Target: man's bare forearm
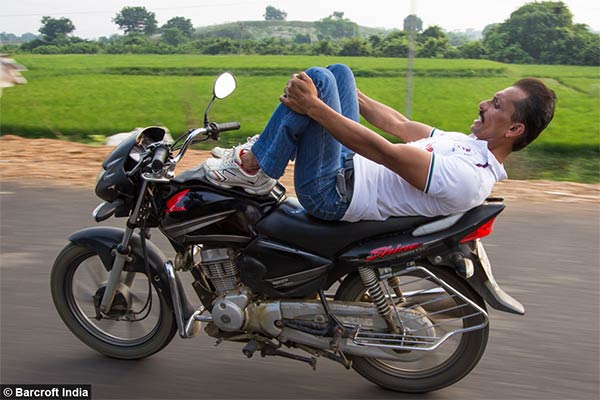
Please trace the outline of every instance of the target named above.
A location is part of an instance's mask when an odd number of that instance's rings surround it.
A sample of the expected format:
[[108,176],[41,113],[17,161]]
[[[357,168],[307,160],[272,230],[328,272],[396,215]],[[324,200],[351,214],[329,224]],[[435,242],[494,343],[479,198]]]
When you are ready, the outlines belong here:
[[409,142],[428,137],[432,129],[431,127],[423,123],[411,121],[405,116],[396,110],[367,96],[358,90],[358,98],[361,114],[369,123],[385,132],[397,137],[405,142]]
[[345,146],[359,154],[394,171],[419,190],[424,190],[431,157],[431,154],[418,148],[404,144],[393,144],[370,129],[336,112],[324,103],[319,100],[307,108],[307,115],[318,123]]

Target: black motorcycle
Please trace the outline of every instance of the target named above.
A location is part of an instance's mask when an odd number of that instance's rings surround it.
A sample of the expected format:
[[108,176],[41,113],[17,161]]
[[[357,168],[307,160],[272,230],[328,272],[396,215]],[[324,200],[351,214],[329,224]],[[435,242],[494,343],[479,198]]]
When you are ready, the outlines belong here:
[[[205,333],[221,341],[239,341],[244,356],[281,356],[304,362],[315,368],[318,357],[325,357],[353,369],[372,382],[389,389],[406,392],[425,392],[440,389],[458,381],[474,368],[486,348],[489,324],[485,301],[495,309],[523,315],[524,307],[502,290],[495,281],[480,238],[490,234],[494,218],[505,208],[501,199],[489,199],[483,204],[463,213],[432,218],[416,216],[390,218],[382,222],[326,222],[309,216],[295,198],[287,197],[280,183],[265,196],[249,195],[241,189],[224,189],[208,183],[200,166],[175,176],[174,169],[193,143],[218,138],[220,132],[239,129],[239,123],[208,123],[208,112],[214,100],[224,98],[234,91],[236,84],[233,75],[225,73],[216,78],[212,99],[204,114],[205,126],[190,131],[171,144],[164,141],[165,129],[151,126],[123,141],[104,161],[96,185],[96,193],[104,202],[92,213],[98,223],[112,216],[128,218],[124,229],[101,226],[74,232],[55,262],[51,276],[51,289],[54,303],[65,324],[81,341],[101,353],[119,359],[141,359],[164,349],[177,332],[183,339],[197,336],[205,322]],[[171,261],[149,240],[151,228],[159,228],[177,253]],[[191,306],[177,273],[191,272],[198,307]]]

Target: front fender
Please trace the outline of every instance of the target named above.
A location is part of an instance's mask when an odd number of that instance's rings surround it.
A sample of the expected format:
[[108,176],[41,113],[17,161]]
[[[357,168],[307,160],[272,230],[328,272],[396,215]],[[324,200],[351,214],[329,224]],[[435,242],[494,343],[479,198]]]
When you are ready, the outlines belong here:
[[[124,234],[124,230],[119,228],[101,226],[83,229],[70,235],[68,239],[73,243],[89,247],[95,250],[101,259],[108,272],[112,269],[114,258],[112,251],[122,240]],[[157,288],[163,295],[168,304],[173,308],[172,295],[169,283],[169,279],[165,267],[166,257],[162,251],[154,244],[148,240],[145,241],[147,251],[148,261],[151,277],[156,284]],[[130,241],[131,254],[132,260],[124,265],[124,271],[146,273],[143,253],[141,243],[141,235],[134,233]],[[191,314],[193,311],[186,298],[182,299],[185,314]],[[176,275],[176,282],[179,288],[180,293],[184,293],[182,285],[178,276]]]

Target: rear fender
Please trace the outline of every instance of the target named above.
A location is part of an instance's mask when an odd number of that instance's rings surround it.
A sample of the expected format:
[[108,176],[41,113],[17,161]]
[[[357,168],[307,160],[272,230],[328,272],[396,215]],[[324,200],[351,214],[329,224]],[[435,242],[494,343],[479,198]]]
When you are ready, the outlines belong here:
[[520,315],[524,315],[525,310],[523,305],[503,290],[496,281],[492,273],[491,267],[486,253],[480,241],[476,240],[474,244],[476,251],[476,255],[471,258],[473,263],[474,271],[473,275],[466,280],[472,288],[478,292],[490,306],[498,310]]
[[[73,243],[89,247],[95,250],[101,259],[103,264],[108,272],[112,269],[114,258],[112,251],[117,245],[121,243],[124,233],[123,229],[111,227],[91,227],[75,232],[69,236],[69,240]],[[148,263],[151,275],[158,289],[163,295],[168,304],[173,307],[171,290],[169,284],[169,280],[165,267],[166,257],[160,249],[154,244],[148,240],[145,241],[148,258]],[[146,273],[140,234],[134,233],[131,238],[130,243],[132,261],[125,263],[124,271]],[[184,313],[186,316],[193,314],[193,309],[185,296],[185,292],[178,276],[175,275],[177,283],[182,299]]]

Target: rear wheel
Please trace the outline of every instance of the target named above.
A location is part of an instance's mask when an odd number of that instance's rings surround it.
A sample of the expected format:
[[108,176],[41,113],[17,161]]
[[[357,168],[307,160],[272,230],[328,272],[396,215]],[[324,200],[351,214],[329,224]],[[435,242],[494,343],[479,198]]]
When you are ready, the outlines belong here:
[[[441,389],[454,383],[466,376],[476,365],[484,353],[488,336],[488,324],[484,327],[473,331],[453,334],[434,350],[430,351],[418,350],[394,350],[398,355],[397,360],[392,360],[363,357],[352,357],[353,368],[365,378],[385,388],[397,391],[419,393]],[[480,314],[469,318],[470,313],[464,305],[464,301],[441,286],[434,283],[421,270],[416,270],[400,277],[405,298],[403,303],[392,294],[402,319],[417,321],[412,323],[416,330],[426,331],[428,335],[435,330],[435,336],[442,337],[449,332],[458,331],[481,325],[485,318]],[[472,288],[450,270],[429,266],[425,266],[429,271],[485,310],[484,302]],[[336,299],[357,302],[372,302],[370,297],[358,273],[346,278],[336,293]],[[445,302],[442,307],[439,302]]]
[[51,276],[51,292],[56,309],[66,325],[79,339],[92,348],[105,355],[121,359],[139,359],[151,355],[165,347],[172,339],[177,329],[176,323],[170,307],[154,282],[149,286],[147,276],[142,273],[123,273],[111,308],[107,315],[100,316],[98,306],[108,280],[109,273],[95,250],[89,247],[75,244],[68,244],[56,259]]

